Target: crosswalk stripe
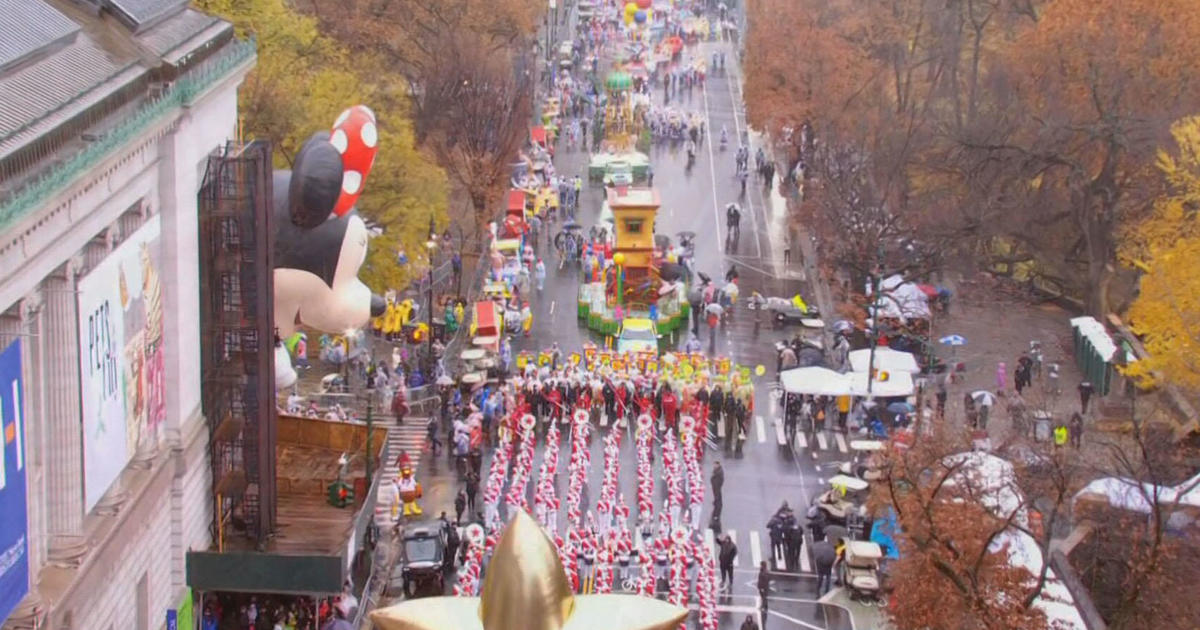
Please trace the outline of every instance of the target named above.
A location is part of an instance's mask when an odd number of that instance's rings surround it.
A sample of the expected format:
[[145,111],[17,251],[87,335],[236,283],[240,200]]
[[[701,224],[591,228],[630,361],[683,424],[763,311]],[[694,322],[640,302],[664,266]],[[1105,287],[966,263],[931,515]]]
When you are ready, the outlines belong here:
[[842,433],[835,433],[835,440],[837,444],[838,450],[843,453],[849,452],[848,451],[846,440]]
[[749,532],[751,552],[752,567],[759,567],[762,561],[762,556],[759,532],[756,530],[752,530]]
[[783,571],[787,571],[788,569],[785,549],[780,549],[776,555],[772,549],[776,565],[779,569]]
[[821,450],[828,450],[828,444],[827,439],[823,431],[819,431],[817,434],[817,438],[818,448]]
[[777,419],[774,424],[778,445],[783,446],[787,445],[787,438],[786,440],[785,430],[781,420]]
[[801,431],[797,431],[796,433],[797,449],[808,449],[808,441],[805,432]]
[[756,430],[757,438],[759,443],[764,443],[766,440],[764,423],[761,415],[755,417]]
[[606,414],[600,414],[600,427],[603,428],[607,427],[608,423],[608,418]]
[[[726,533],[735,546],[736,548],[737,542],[737,532],[733,529],[729,529]],[[734,567],[739,566],[739,560],[738,556],[735,556],[734,561]]]
[[719,438],[724,439],[726,436],[726,427],[724,421],[717,421],[717,433]]
[[802,543],[802,547],[800,551],[800,568],[802,572],[810,573],[812,570],[810,555],[810,546],[806,539]]
[[717,559],[718,555],[713,530],[707,527],[704,531],[705,546],[714,559]]

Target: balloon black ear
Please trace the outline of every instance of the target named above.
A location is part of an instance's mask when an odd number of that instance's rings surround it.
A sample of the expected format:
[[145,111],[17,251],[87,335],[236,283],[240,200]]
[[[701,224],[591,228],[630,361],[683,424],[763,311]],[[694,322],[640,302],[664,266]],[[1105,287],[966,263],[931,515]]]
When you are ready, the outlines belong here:
[[313,228],[328,219],[340,195],[343,172],[342,158],[335,147],[328,141],[328,132],[315,134],[306,141],[296,156],[289,188],[289,213],[293,224],[303,228]]

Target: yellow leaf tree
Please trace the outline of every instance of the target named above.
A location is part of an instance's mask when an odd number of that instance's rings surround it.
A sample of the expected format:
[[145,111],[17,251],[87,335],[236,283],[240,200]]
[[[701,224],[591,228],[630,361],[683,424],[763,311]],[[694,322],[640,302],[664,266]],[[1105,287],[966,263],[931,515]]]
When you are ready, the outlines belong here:
[[1200,117],[1188,117],[1177,122],[1171,129],[1177,148],[1174,155],[1166,151],[1159,151],[1158,166],[1166,182],[1168,193],[1154,202],[1152,214],[1129,234],[1123,252],[1127,260],[1137,261],[1146,272],[1141,280],[1140,294],[1131,307],[1129,315],[1135,331],[1143,338],[1150,358],[1130,365],[1127,372],[1139,378],[1167,382],[1193,390],[1200,390],[1200,275],[1195,272],[1196,261],[1200,259],[1200,216],[1197,211],[1200,200]]
[[[243,137],[268,139],[274,144],[276,168],[286,168],[304,140],[317,131],[330,128],[342,109],[361,103],[373,108],[379,122],[380,150],[357,209],[384,231],[372,243],[360,277],[377,293],[405,287],[423,260],[430,217],[440,226],[446,226],[447,184],[444,172],[424,153],[415,148],[412,121],[406,96],[396,93],[394,86],[405,84],[405,79],[375,56],[361,50],[352,54],[342,43],[323,33],[317,18],[293,10],[284,0],[198,0],[197,8],[229,19],[243,36],[254,36],[258,42],[259,62],[242,87],[239,104]],[[402,248],[413,262],[404,266],[398,262],[398,253]]]

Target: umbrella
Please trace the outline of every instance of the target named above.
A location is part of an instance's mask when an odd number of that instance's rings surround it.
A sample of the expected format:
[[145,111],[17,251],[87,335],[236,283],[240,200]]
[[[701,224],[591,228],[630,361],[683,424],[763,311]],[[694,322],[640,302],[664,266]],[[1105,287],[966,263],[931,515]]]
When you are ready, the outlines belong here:
[[440,386],[448,386],[454,384],[454,380],[450,376],[443,374],[436,379],[436,384]]
[[918,289],[928,297],[932,298],[936,297],[938,293],[938,289],[932,285],[926,284],[918,285]]
[[711,282],[711,278],[706,273],[702,272],[697,272],[697,275],[701,281],[702,284],[706,284]]
[[961,346],[967,344],[967,339],[961,335],[955,334],[951,334],[938,339],[941,344],[953,346]]
[[723,313],[724,308],[715,302],[708,304],[705,308],[705,314],[720,317]]
[[824,359],[822,351],[818,349],[810,347],[803,347],[797,354],[797,367],[823,367],[824,363]]
[[835,543],[840,539],[850,540],[846,528],[838,525],[826,526],[825,531],[826,539]]
[[899,414],[903,413],[905,414],[912,413],[915,409],[912,405],[906,402],[893,402],[887,406],[886,410],[894,414]]
[[833,327],[834,332],[840,333],[843,332],[848,332],[854,330],[854,325],[850,321],[843,319],[834,322]]
[[654,239],[655,247],[661,250],[667,250],[670,246],[670,240],[669,236],[664,235],[660,234],[655,234]]
[[980,390],[972,393],[970,397],[982,406],[992,406],[995,401],[995,397],[992,393],[985,390]]
[[682,231],[677,233],[677,235],[681,240],[686,239],[693,239],[696,237],[696,233],[693,231]]
[[582,230],[582,225],[572,220],[563,224],[563,230]]
[[674,281],[686,275],[686,270],[680,265],[676,263],[664,263],[659,268],[659,274],[661,279],[668,282]]

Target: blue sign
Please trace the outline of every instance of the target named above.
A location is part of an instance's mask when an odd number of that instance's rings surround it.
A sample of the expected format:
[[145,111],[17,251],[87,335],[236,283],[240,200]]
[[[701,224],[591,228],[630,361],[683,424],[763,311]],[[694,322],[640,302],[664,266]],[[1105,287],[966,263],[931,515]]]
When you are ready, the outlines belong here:
[[7,619],[28,591],[29,571],[27,527],[26,465],[25,452],[25,421],[22,408],[23,395],[21,375],[21,350],[19,340],[14,342],[0,354],[0,623]]
[[168,609],[166,615],[166,630],[178,630],[178,611],[175,609]]

